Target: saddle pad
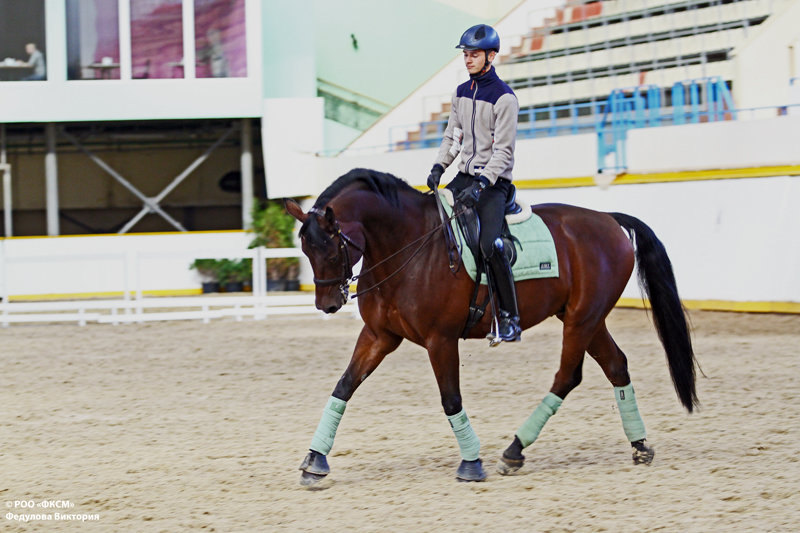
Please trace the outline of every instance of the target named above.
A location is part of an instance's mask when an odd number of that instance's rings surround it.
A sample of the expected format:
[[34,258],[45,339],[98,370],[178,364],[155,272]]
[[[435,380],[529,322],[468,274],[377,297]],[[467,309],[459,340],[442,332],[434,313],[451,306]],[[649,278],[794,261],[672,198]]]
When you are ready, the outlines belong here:
[[[518,254],[516,262],[511,269],[515,280],[520,281],[530,279],[554,278],[559,276],[557,255],[555,246],[551,233],[540,217],[534,213],[528,207],[524,209],[532,214],[525,221],[509,225],[512,235],[520,241],[515,243]],[[475,259],[467,246],[462,244],[461,249],[462,259],[465,269],[472,279],[476,278],[477,271]],[[463,244],[464,240],[457,222],[453,217],[451,222],[454,232]],[[452,216],[453,212],[448,202],[444,200],[443,204],[448,217]],[[486,284],[486,277],[484,276],[481,283]]]

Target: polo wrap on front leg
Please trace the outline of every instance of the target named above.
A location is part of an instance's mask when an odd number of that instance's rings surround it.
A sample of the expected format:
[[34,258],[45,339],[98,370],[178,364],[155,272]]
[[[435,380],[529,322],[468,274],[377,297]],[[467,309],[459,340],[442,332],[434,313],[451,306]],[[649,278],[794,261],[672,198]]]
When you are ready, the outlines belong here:
[[556,413],[563,401],[563,399],[552,393],[548,393],[534,411],[518,430],[516,434],[522,444],[523,448],[528,446],[536,440],[541,430],[549,418]]
[[337,429],[346,407],[346,401],[331,396],[328,401],[325,407],[320,421],[311,442],[310,449],[326,456],[330,451],[334,441]]
[[453,431],[457,439],[460,449],[462,459],[469,461],[473,461],[479,459],[480,442],[470,423],[470,422],[463,408],[459,413],[447,417]]
[[622,387],[614,387],[614,391],[617,404],[625,433],[630,442],[635,442],[646,438],[646,433],[644,424],[639,412],[632,383]]

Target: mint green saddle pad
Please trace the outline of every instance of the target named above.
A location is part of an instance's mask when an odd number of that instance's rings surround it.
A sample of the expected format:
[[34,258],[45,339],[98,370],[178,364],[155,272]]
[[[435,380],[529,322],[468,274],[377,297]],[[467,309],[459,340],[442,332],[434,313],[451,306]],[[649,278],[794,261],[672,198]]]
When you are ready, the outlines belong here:
[[[520,241],[515,243],[517,250],[517,259],[512,268],[513,278],[517,281],[532,279],[555,278],[559,276],[557,253],[551,233],[541,218],[532,212],[530,218],[521,222],[509,224],[510,232]],[[451,223],[454,231],[461,244],[462,261],[467,272],[474,281],[477,271],[475,259],[469,248],[465,243],[456,220],[452,219]],[[452,216],[453,211],[445,197],[440,194],[447,215]],[[486,285],[486,277],[482,276],[482,283]],[[522,209],[530,209],[528,206]]]

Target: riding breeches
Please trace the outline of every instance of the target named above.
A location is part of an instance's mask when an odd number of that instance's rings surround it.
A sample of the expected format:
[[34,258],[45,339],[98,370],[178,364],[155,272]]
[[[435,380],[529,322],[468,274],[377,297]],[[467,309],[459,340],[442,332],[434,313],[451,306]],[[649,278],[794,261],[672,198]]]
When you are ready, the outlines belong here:
[[[501,235],[505,214],[505,206],[509,192],[512,186],[511,182],[503,178],[499,178],[495,184],[487,188],[482,192],[475,208],[480,222],[480,235],[479,240],[481,252],[486,259],[490,258],[494,252],[493,243]],[[467,187],[471,187],[475,177],[459,171],[456,176],[447,187],[455,194]]]
[[480,237],[479,239],[481,251],[484,257],[490,258],[494,251],[493,245],[496,239],[500,236],[505,216],[505,206],[511,184],[511,182],[500,177],[495,184],[489,187],[482,192],[477,204],[476,209],[480,223]]

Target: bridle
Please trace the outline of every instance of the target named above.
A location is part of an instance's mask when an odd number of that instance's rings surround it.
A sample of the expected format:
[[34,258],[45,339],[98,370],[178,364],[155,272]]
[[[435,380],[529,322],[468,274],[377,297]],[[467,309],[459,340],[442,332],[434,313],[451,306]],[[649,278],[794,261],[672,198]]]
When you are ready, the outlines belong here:
[[[328,235],[332,240],[338,236],[339,240],[337,257],[342,266],[342,272],[340,277],[336,278],[322,279],[314,277],[313,280],[316,285],[325,286],[334,285],[338,283],[343,299],[346,301],[349,294],[349,287],[353,280],[357,278],[353,275],[350,252],[348,246],[352,246],[363,255],[366,251],[342,231],[338,221],[334,217],[333,226],[333,233]],[[315,214],[321,217],[325,216],[324,212],[318,208],[312,207],[309,211],[310,214]]]
[[[403,270],[430,242],[435,232],[441,229],[445,222],[443,222],[407,245],[365,270],[361,271],[359,275],[353,275],[350,252],[348,247],[352,246],[364,256],[365,250],[342,231],[338,221],[334,217],[333,224],[333,233],[327,235],[333,240],[338,236],[339,240],[338,249],[338,258],[342,265],[342,272],[339,278],[319,279],[314,276],[313,280],[316,285],[326,286],[338,284],[343,300],[356,298],[378,287]],[[348,294],[350,285],[382,264],[409,249],[417,243],[421,243],[400,267],[380,281],[371,286],[352,295]],[[312,207],[308,212],[324,218],[325,214],[320,208]]]

